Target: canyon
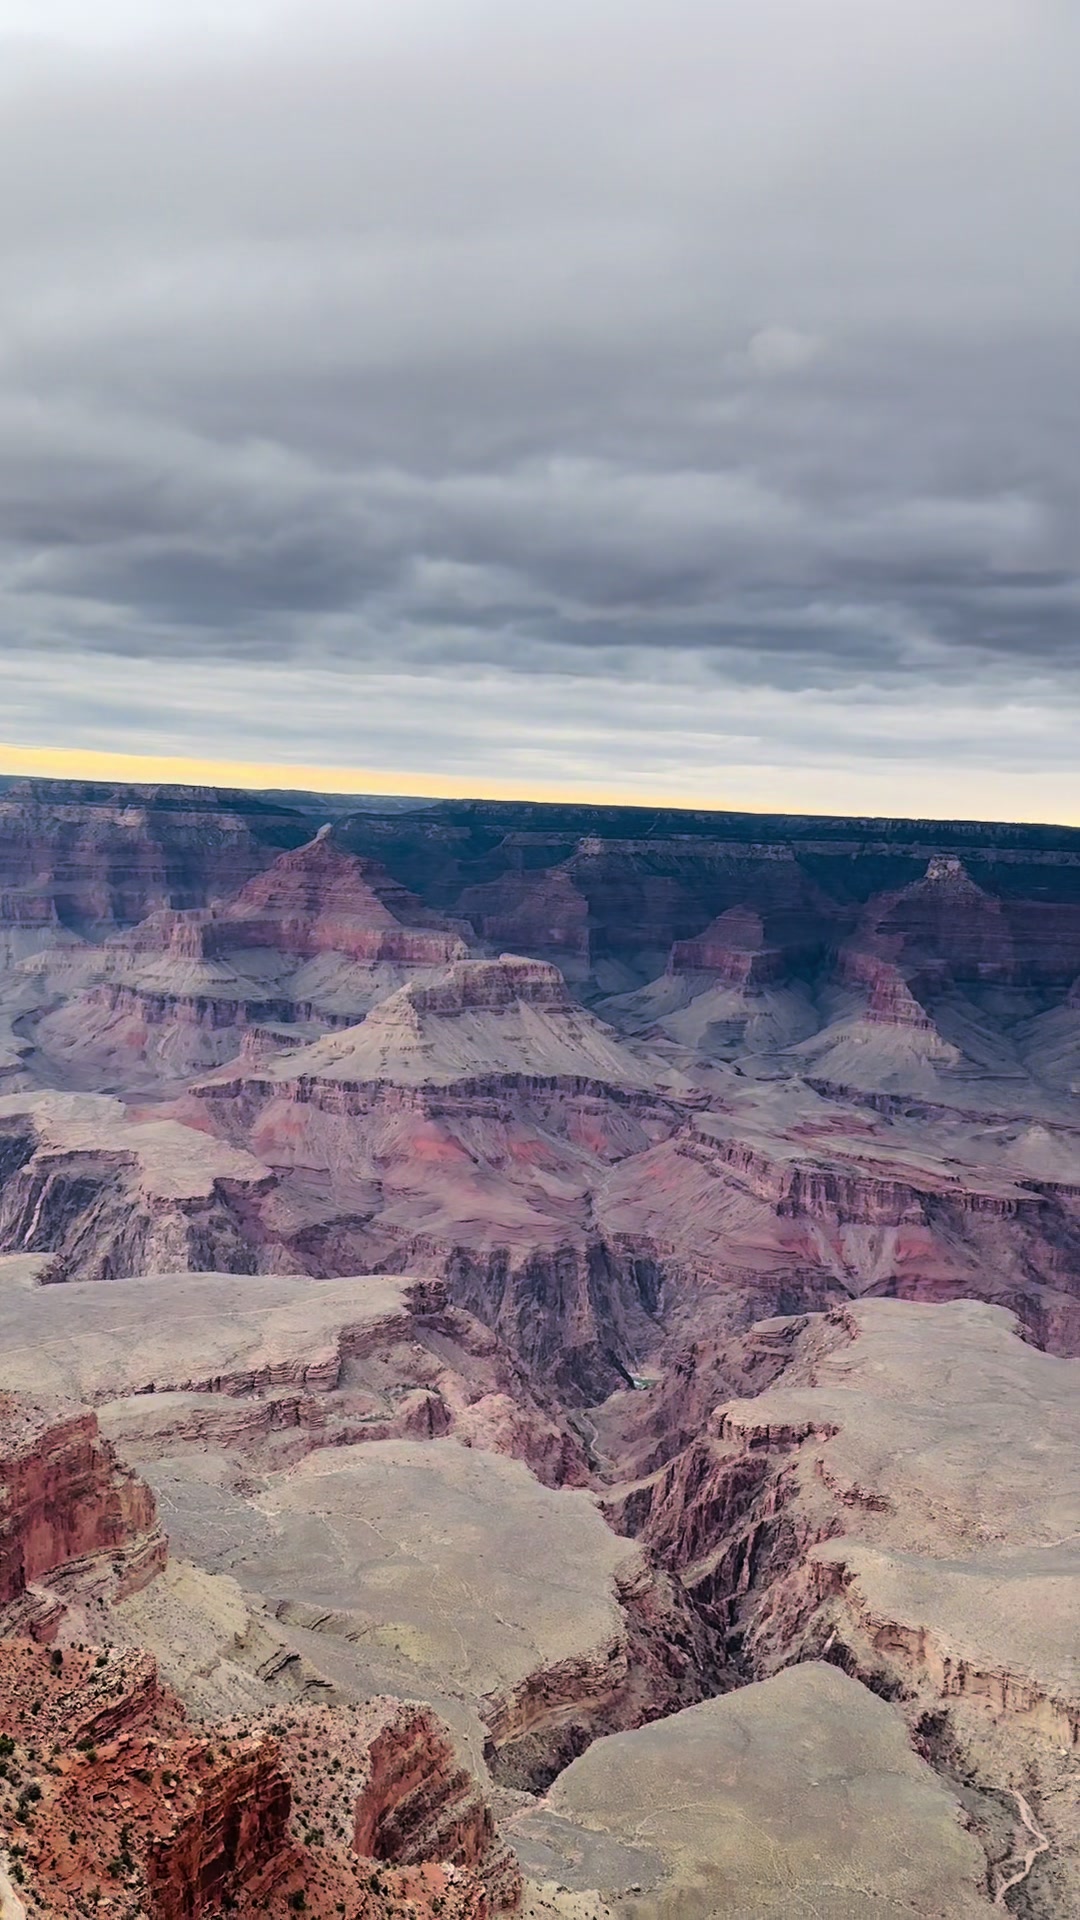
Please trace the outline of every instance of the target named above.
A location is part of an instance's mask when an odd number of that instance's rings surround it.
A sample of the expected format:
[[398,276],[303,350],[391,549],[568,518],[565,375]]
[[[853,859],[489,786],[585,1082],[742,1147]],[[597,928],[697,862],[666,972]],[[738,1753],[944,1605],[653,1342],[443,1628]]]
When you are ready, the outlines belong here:
[[9,781],[0,786],[0,1915],[149,1916],[523,1916],[538,1920],[959,1916],[997,1909],[1054,1920],[1080,1905],[1080,830],[472,802],[410,803]]

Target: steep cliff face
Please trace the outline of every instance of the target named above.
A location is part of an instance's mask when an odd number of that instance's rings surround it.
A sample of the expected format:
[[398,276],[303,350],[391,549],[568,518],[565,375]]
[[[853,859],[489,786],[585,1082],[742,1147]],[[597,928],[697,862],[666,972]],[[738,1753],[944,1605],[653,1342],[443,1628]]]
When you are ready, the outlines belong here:
[[312,840],[278,858],[273,865],[252,879],[218,916],[215,932],[222,945],[278,948],[309,958],[330,950],[360,960],[399,959],[418,965],[442,965],[465,951],[460,937],[374,860],[361,860],[336,845],[326,827]]
[[322,832],[312,841],[281,855],[230,899],[197,909],[162,908],[84,956],[85,988],[75,992],[44,954],[39,961],[44,987],[61,996],[33,1025],[43,1070],[65,1083],[151,1092],[182,1082],[235,1056],[247,1033],[275,1025],[296,1041],[357,1020],[378,1000],[415,976],[422,978],[469,951],[457,930],[421,905],[374,862],[344,853]]
[[587,978],[590,965],[589,904],[565,866],[558,866],[552,869],[526,871],[520,867],[496,880],[463,891],[457,904],[480,938],[498,947],[553,961],[567,977],[575,980]]
[[243,1150],[233,1148],[171,1120],[137,1120],[120,1102],[107,1097],[28,1093],[0,1098],[0,1244],[6,1252],[53,1253],[49,1279],[93,1279],[152,1269],[253,1269],[258,1261],[245,1224],[274,1183],[272,1173]]
[[0,1607],[29,1602],[28,1590],[82,1563],[88,1584],[123,1594],[147,1583],[164,1560],[165,1540],[157,1525],[154,1500],[149,1488],[119,1464],[111,1448],[100,1437],[93,1413],[57,1404],[38,1405],[23,1395],[0,1393]]
[[208,1920],[224,1911],[279,1920],[300,1908],[317,1920],[347,1911],[361,1920],[446,1914],[471,1920],[516,1909],[522,1888],[515,1860],[496,1837],[492,1816],[475,1783],[456,1761],[445,1728],[427,1711],[392,1700],[374,1700],[350,1712],[283,1708],[272,1729],[237,1721],[191,1727],[147,1655],[64,1645],[48,1652],[25,1641],[0,1641],[0,1729],[7,1743],[0,1802],[11,1871],[29,1920],[66,1920],[106,1901],[120,1920]]
[[900,967],[870,949],[849,944],[840,950],[837,963],[838,977],[845,982],[865,990],[867,996],[865,1016],[869,1021],[933,1032],[933,1023],[925,1008],[915,996]]
[[673,974],[704,974],[734,986],[763,986],[781,981],[792,967],[814,951],[813,932],[809,933],[804,949],[785,947],[769,941],[761,913],[752,908],[737,905],[717,916],[704,931],[693,939],[674,942],[668,961],[668,971]]

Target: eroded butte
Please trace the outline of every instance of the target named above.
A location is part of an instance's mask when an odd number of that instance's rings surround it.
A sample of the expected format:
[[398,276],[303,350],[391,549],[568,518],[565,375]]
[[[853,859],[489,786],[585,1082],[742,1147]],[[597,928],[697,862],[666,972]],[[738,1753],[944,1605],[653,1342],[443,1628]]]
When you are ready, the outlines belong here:
[[0,1914],[152,1920],[305,1912],[315,1920],[474,1920],[520,1910],[529,1920],[958,1917],[996,1910],[1053,1920],[1080,1912],[1080,832],[1059,829],[450,803],[355,808],[323,798],[5,782],[0,819]]

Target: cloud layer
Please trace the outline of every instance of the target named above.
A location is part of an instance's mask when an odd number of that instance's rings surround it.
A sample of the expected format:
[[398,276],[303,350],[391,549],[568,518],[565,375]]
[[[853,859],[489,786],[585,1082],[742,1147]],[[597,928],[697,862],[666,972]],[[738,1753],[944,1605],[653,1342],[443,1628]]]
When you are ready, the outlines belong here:
[[177,9],[171,0],[0,0],[0,164],[17,189],[0,200],[0,683],[8,741],[400,770],[413,789],[425,772],[759,804],[1080,816],[1075,747],[1080,709],[1080,247],[1074,234],[1080,17],[1068,0],[655,0],[554,0],[528,11],[491,0],[243,0]]

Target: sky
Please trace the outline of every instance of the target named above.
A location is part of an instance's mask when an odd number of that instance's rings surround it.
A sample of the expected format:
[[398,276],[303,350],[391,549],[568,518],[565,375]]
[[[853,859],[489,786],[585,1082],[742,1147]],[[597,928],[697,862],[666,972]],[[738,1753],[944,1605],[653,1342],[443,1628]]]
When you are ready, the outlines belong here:
[[1080,113],[1080,6],[1064,0],[335,0],[0,0],[0,768],[384,791],[596,797],[803,811],[1080,821]]

